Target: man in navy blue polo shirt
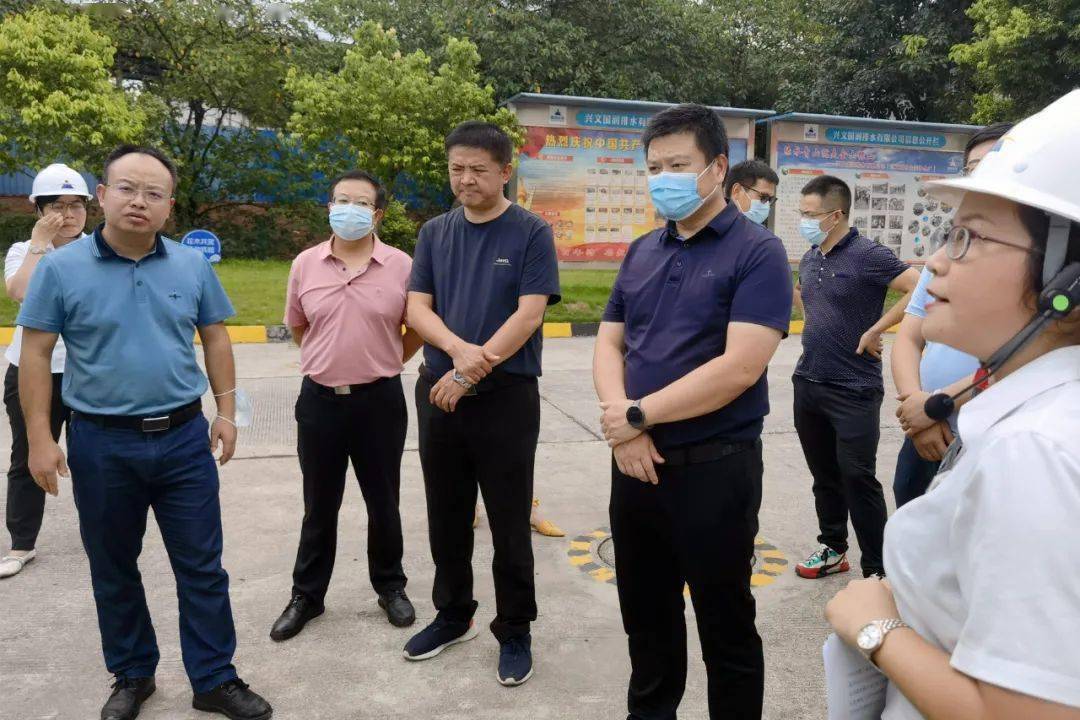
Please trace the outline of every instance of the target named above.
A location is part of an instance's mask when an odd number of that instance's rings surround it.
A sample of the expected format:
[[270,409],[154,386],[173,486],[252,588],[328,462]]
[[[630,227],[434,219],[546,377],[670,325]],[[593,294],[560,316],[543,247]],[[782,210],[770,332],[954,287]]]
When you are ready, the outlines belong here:
[[722,119],[703,105],[680,105],[654,116],[644,134],[651,199],[668,224],[634,241],[624,260],[603,317],[595,349],[594,379],[603,412],[601,422],[613,452],[610,512],[621,612],[632,665],[628,699],[631,720],[674,719],[684,690],[687,669],[683,587],[689,584],[707,673],[710,718],[760,718],[764,676],[761,640],[757,632],[750,576],[762,489],[762,427],[769,409],[766,367],[788,329],[792,303],[790,271],[781,241],[724,199],[723,184],[728,168],[728,143]]
[[[920,275],[884,246],[859,234],[849,223],[851,192],[844,180],[824,174],[805,185],[800,199],[801,233],[811,247],[800,261],[799,290],[805,312],[802,354],[794,373],[794,422],[811,473],[820,533],[820,548],[795,567],[799,577],[818,578],[851,568],[846,558],[849,514],[859,543],[863,576],[883,575],[882,544],[887,512],[882,486],[875,476],[881,406],[884,390],[881,365],[882,333],[900,321]],[[885,314],[881,314],[888,289],[908,294]]]
[[552,228],[541,218],[507,200],[502,192],[511,175],[513,146],[509,136],[494,124],[473,121],[460,124],[446,139],[451,187],[462,206],[425,223],[419,234],[408,291],[407,323],[425,339],[424,358],[416,388],[420,456],[426,488],[430,544],[436,568],[433,591],[437,619],[408,642],[403,653],[408,660],[424,660],[438,654],[447,647],[476,637],[472,574],[473,523],[478,487],[483,494],[494,546],[493,572],[496,595],[496,615],[490,627],[500,644],[498,679],[504,686],[521,685],[532,675],[530,623],[537,617],[530,524],[534,464],[540,417],[537,377],[541,374],[541,328],[546,307],[561,299]]
[[[232,660],[236,640],[228,592],[228,577],[221,565],[222,543],[218,474],[212,451],[221,446],[221,465],[231,458],[236,443],[234,358],[223,322],[234,310],[210,265],[201,254],[159,235],[172,209],[176,168],[159,150],[124,145],[108,156],[97,194],[106,221],[92,233],[43,258],[33,277],[16,323],[24,328],[19,388],[28,431],[30,472],[41,487],[56,496],[59,475],[68,475],[65,456],[50,432],[51,376],[48,361],[60,334],[68,352],[61,395],[73,412],[68,438],[70,467],[83,544],[88,557],[106,666],[117,679],[101,714],[102,720],[135,719],[144,700],[154,692],[159,653],[138,567],[148,509],[153,508],[176,579],[180,610],[180,639],[185,668],[194,690],[193,707],[239,720],[266,720],[273,714],[270,705],[238,679]],[[200,399],[208,384],[197,363],[191,337],[198,330],[218,411],[211,426],[202,415]]]

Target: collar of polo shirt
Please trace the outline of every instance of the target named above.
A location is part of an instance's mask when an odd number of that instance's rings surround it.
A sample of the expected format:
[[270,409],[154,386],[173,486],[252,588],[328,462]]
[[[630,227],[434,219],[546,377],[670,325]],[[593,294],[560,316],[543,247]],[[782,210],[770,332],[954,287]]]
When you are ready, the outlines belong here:
[[[384,266],[393,253],[392,248],[384,243],[375,235],[373,238],[373,246],[371,260],[377,262]],[[333,239],[331,238],[323,243],[319,250],[319,255],[320,259],[325,260],[333,257]]]
[[669,220],[665,227],[665,232],[659,235],[660,243],[669,238],[685,244],[701,237],[706,230],[711,230],[717,236],[722,236],[731,229],[741,213],[735,204],[730,202],[700,230],[694,236],[683,238],[679,236],[675,221]]
[[[102,231],[104,222],[95,229],[93,234],[94,242],[95,255],[101,259],[116,258],[121,257],[108,245],[103,236]],[[156,233],[155,250],[150,255],[162,256],[167,255],[167,246],[164,240],[164,236],[160,233]]]

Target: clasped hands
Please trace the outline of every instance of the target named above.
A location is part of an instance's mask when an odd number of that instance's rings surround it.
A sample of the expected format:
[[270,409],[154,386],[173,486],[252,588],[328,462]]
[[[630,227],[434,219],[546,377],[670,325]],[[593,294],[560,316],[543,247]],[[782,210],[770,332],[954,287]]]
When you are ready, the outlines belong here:
[[660,454],[648,433],[630,425],[626,416],[627,410],[634,402],[628,399],[600,403],[601,413],[600,423],[608,444],[613,450],[613,455],[618,469],[624,474],[655,485],[659,483],[655,465],[664,463],[664,459]]
[[475,385],[490,373],[501,358],[481,346],[463,342],[452,347],[448,352],[454,363],[454,369],[446,372],[431,389],[428,399],[431,403],[445,412],[454,412],[460,399],[466,395],[470,388],[454,380],[455,371],[471,385]]

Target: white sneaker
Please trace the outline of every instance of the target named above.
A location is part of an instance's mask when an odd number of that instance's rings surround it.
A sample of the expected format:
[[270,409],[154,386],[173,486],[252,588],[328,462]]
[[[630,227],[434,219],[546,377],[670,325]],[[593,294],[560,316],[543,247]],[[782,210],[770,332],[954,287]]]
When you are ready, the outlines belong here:
[[36,550],[31,550],[27,554],[20,556],[8,555],[0,559],[0,579],[11,577],[21,572],[26,565],[34,560],[36,556]]

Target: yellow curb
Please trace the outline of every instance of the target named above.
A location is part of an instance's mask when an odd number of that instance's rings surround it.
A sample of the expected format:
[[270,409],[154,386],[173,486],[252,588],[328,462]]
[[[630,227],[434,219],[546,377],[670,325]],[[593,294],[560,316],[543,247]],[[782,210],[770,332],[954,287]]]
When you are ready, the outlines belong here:
[[[265,326],[226,326],[228,334],[232,343],[237,344],[258,344],[267,342],[267,334]],[[194,339],[195,344],[202,344],[197,332]]]
[[543,337],[548,338],[566,338],[572,336],[572,332],[571,323],[565,322],[545,322],[543,325]]
[[[242,344],[268,343],[268,334],[266,326],[253,325],[255,326],[226,326],[229,336],[233,343]],[[561,322],[549,322],[543,324],[543,338],[567,338],[572,337],[572,328],[571,323]],[[13,339],[14,327],[0,327],[0,345],[10,345]],[[799,335],[803,333],[805,325],[804,321],[791,321],[789,329],[789,335]],[[899,324],[885,331],[889,334],[898,332]],[[195,342],[199,345],[199,340],[196,335]]]

